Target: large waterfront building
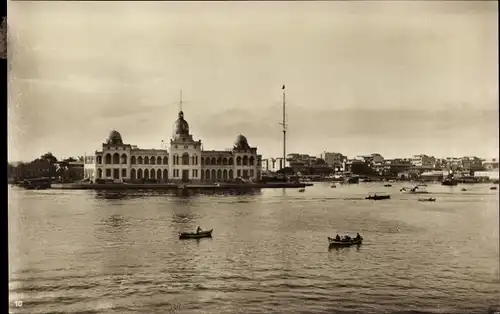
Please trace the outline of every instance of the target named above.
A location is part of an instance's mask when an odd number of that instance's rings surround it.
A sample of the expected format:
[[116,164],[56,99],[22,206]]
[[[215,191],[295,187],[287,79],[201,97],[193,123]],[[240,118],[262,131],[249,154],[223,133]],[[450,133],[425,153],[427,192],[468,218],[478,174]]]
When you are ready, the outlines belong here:
[[249,145],[247,139],[239,134],[231,150],[204,150],[201,140],[195,140],[189,132],[189,124],[184,118],[184,114],[181,110],[174,126],[174,133],[170,141],[170,149],[141,149],[136,146],[125,144],[120,133],[114,130],[110,134],[106,142],[102,144],[102,149],[89,158],[85,158],[85,177],[91,180],[100,179],[127,180],[131,181],[178,182],[221,182],[233,180],[237,178],[256,180],[261,179],[261,155],[257,155],[257,148]]

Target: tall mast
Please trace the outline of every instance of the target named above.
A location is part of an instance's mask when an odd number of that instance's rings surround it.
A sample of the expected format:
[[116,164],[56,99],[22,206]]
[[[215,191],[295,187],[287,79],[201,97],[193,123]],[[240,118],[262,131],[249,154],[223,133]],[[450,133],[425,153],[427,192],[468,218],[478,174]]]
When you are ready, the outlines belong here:
[[282,88],[283,92],[283,115],[282,119],[283,133],[283,159],[282,168],[285,168],[286,160],[286,127],[287,129],[286,120],[286,99],[285,90],[285,86],[284,84]]
[[182,111],[183,109],[183,102],[182,95],[183,97],[182,92],[182,88],[180,91],[180,100],[179,107],[179,111]]

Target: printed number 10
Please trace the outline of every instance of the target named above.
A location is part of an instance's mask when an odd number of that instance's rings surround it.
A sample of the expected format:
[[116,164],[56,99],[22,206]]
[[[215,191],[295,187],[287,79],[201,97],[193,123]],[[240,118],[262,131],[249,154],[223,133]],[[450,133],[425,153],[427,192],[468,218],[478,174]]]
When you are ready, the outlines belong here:
[[22,307],[23,303],[22,301],[16,301],[14,302],[16,307]]

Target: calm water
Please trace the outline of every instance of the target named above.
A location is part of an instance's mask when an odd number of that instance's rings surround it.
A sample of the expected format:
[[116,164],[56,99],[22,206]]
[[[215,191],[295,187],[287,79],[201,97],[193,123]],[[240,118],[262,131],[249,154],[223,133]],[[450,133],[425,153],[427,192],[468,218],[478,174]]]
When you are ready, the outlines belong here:
[[[461,192],[459,187],[430,186],[426,188],[438,200],[434,203],[418,202],[419,195],[400,194],[397,183],[391,189],[375,183],[330,188],[328,184],[319,183],[302,193],[295,190],[267,190],[245,195],[202,195],[186,197],[137,192],[127,195],[99,194],[92,191],[29,191],[9,187],[10,296],[12,313],[313,313],[371,313],[413,311],[432,313],[484,313],[499,305],[500,288],[499,273],[499,224],[498,191],[489,191],[489,185],[471,185],[468,192]],[[335,236],[336,232],[350,232],[353,236],[358,230],[366,240],[360,248],[328,249],[327,236]],[[194,230],[199,223],[203,229],[214,228],[213,239],[179,241],[177,232]],[[363,199],[369,192],[391,192],[392,200],[374,202]]]

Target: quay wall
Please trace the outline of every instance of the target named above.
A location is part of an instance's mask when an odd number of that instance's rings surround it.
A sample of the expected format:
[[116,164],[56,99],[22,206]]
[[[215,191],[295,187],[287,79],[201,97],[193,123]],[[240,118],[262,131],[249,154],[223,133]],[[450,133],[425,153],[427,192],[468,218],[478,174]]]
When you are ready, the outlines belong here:
[[222,184],[218,185],[208,184],[187,184],[183,185],[173,184],[122,184],[118,183],[100,184],[75,183],[65,184],[52,184],[51,189],[72,190],[163,190],[192,189],[199,190],[208,189],[212,190],[216,189],[220,190],[229,189],[252,189],[275,188],[302,188],[307,186],[311,186],[314,184],[306,183],[289,183],[280,182],[276,183],[231,184]]

